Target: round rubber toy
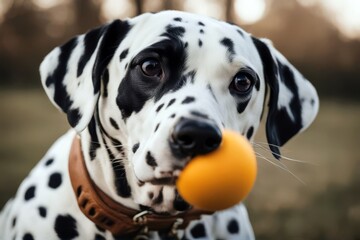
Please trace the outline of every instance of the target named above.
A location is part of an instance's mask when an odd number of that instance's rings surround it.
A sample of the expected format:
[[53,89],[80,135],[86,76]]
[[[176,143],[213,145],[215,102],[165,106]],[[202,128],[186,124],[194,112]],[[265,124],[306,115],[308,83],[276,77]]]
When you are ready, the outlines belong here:
[[200,209],[212,211],[222,210],[231,207],[240,202],[248,195],[254,184],[257,172],[256,156],[252,147],[248,140],[244,137],[232,131],[226,130],[223,133],[222,142],[218,149],[208,154],[197,156],[191,160],[181,173],[176,183],[180,195],[190,204]]

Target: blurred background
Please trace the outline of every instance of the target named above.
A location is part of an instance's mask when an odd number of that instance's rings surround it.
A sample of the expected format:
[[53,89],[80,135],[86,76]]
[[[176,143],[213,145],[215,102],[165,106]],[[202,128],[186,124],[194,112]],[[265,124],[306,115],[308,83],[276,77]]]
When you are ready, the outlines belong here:
[[173,9],[189,11],[236,23],[256,36],[270,38],[274,44],[316,87],[320,96],[321,104],[319,115],[309,130],[291,140],[281,151],[288,159],[275,161],[268,152],[263,127],[255,139],[255,150],[265,156],[258,159],[259,175],[254,189],[246,201],[257,239],[360,239],[360,100],[360,0],[354,0],[172,0],[32,0],[0,0],[0,171],[0,208],[16,191],[19,184],[50,146],[52,142],[68,129],[66,118],[52,106],[42,89],[38,71],[38,67],[43,57],[52,49],[72,37],[115,18],[131,17],[143,12]]

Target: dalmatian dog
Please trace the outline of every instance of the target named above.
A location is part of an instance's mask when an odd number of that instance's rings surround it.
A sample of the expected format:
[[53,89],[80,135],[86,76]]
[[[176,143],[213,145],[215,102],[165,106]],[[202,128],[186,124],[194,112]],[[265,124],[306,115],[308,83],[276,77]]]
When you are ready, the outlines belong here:
[[[267,140],[275,158],[281,157],[279,148],[295,135],[307,128],[316,116],[319,104],[316,89],[266,40],[257,38],[234,25],[203,16],[175,11],[165,11],[157,13],[148,13],[126,20],[117,20],[78,36],[50,52],[41,63],[40,70],[42,83],[51,101],[66,114],[72,129],[56,141],[44,157],[23,181],[15,197],[5,205],[0,218],[0,240],[73,239],[133,239],[115,236],[111,232],[96,225],[80,211],[69,178],[68,165],[70,148],[75,135],[80,137],[81,147],[87,170],[93,182],[111,199],[131,209],[141,211],[145,209],[159,215],[175,215],[193,208],[179,196],[174,182],[183,168],[195,155],[208,153],[216,149],[221,141],[221,129],[232,129],[252,140],[262,118],[264,106],[268,105],[266,124]],[[241,203],[231,208],[206,215],[190,222],[185,229],[179,230],[176,237],[180,239],[255,239],[245,206]],[[167,235],[151,230],[148,237],[152,239],[170,239]]]

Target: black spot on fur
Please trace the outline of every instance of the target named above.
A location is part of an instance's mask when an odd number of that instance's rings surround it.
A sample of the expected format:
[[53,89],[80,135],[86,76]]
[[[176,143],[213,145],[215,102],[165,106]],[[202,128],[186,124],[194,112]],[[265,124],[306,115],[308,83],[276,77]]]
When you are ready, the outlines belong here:
[[206,237],[206,232],[205,227],[203,223],[197,223],[197,225],[196,223],[194,227],[193,225],[193,227],[190,231],[191,235],[195,238],[202,238]]
[[153,192],[149,192],[148,195],[149,199],[152,200],[154,196],[154,193]]
[[208,115],[194,110],[189,112],[191,113],[189,114],[193,114],[191,115],[202,118],[209,119]]
[[227,48],[228,58],[229,62],[232,62],[233,60],[234,54],[235,56],[234,44],[232,40],[228,38],[223,38],[220,42],[221,44]]
[[107,68],[105,70],[102,78],[103,82],[103,96],[106,97],[108,96],[108,90],[109,76],[109,72]]
[[137,143],[133,145],[132,150],[134,154],[138,149],[140,144],[140,143]]
[[183,104],[187,104],[195,101],[195,98],[191,96],[187,96],[181,103]]
[[112,126],[117,130],[119,130],[119,126],[118,125],[114,119],[110,117],[110,119],[109,119]]
[[155,128],[154,132],[156,132],[158,130],[160,123],[158,123]]
[[94,240],[106,240],[106,238],[99,234],[96,234]]
[[70,107],[72,103],[64,85],[63,80],[67,71],[67,67],[68,61],[73,50],[76,46],[78,39],[74,38],[69,41],[60,47],[60,54],[58,58],[58,65],[51,75],[48,75],[45,83],[47,88],[54,84],[54,89],[55,89],[53,98],[56,104],[59,105],[64,112],[67,112]]
[[172,114],[171,113],[170,118],[175,118],[176,114],[174,114],[176,113]]
[[100,144],[96,130],[97,130],[97,124],[95,118],[96,117],[92,117],[92,118],[88,125],[88,130],[90,137],[90,147],[89,151],[90,159],[93,160],[96,158],[96,150],[101,146]]
[[25,200],[28,201],[32,199],[33,197],[34,199],[36,188],[35,186],[30,186],[26,191],[24,197]]
[[249,97],[249,99],[243,102],[238,103],[237,106],[237,110],[239,114],[243,113],[247,106],[250,99]]
[[198,43],[199,47],[202,47],[202,43],[203,44],[201,40],[199,38]]
[[129,50],[130,49],[126,49],[122,51],[120,55],[120,62],[127,57]]
[[313,100],[312,98],[310,102],[311,106],[314,106],[315,102],[314,98]]
[[164,105],[165,104],[161,104],[157,107],[156,112],[159,112],[162,108]]
[[205,26],[205,24],[200,21],[199,20],[198,25],[203,26]]
[[[164,34],[168,38],[154,44],[143,50],[134,57],[131,63],[130,68],[122,80],[118,89],[118,94],[116,100],[116,102],[122,114],[123,119],[126,120],[132,113],[136,113],[141,110],[148,99],[154,98],[155,102],[159,100],[165,94],[174,89],[181,79],[181,74],[183,73],[186,56],[186,52],[183,48],[183,44],[180,39]],[[162,62],[164,62],[163,68],[166,73],[163,80],[158,81],[143,74],[139,65],[143,59],[154,53],[155,52],[161,55]]]
[[56,173],[51,174],[48,182],[48,186],[51,188],[55,189],[59,187],[61,185],[62,181],[62,175],[58,172],[54,172]]
[[242,36],[244,36],[244,34],[241,30],[237,29],[236,31]]
[[146,157],[146,162],[149,166],[154,167],[158,166],[156,161],[155,159],[150,152],[151,151],[148,151]]
[[185,48],[189,47],[188,46],[188,42],[185,42],[184,47]]
[[47,213],[47,209],[45,207],[41,206],[38,208],[39,214],[40,216],[44,218],[46,217]]
[[199,32],[200,34],[204,34],[204,30],[202,29],[200,29]]
[[77,230],[76,221],[71,215],[59,215],[56,217],[54,229],[55,228],[56,235],[62,240],[67,240],[75,238],[79,235]]
[[173,104],[175,103],[176,99],[175,100],[174,98],[170,100],[167,106],[167,108]]
[[177,83],[172,90],[172,92],[174,92],[178,90],[184,86],[186,85],[186,83],[190,81],[192,83],[194,83],[194,79],[196,75],[196,71],[194,70],[192,71],[191,71],[181,76],[180,81],[177,82]]
[[54,161],[54,160],[55,159],[51,158],[49,159],[45,162],[45,166],[47,166],[51,165]]
[[95,50],[99,40],[102,34],[104,29],[103,27],[99,27],[87,33],[84,38],[84,50],[83,54],[80,58],[78,65],[77,73],[77,77],[79,77],[83,72],[83,70],[85,66],[91,57]]
[[92,74],[93,83],[94,87],[94,95],[98,92],[100,88],[100,80],[108,64],[114,55],[117,48],[125,37],[130,29],[131,28],[127,21],[116,20],[111,23],[107,25],[100,44],[97,56],[96,57]]
[[125,71],[127,69],[128,65],[128,63],[126,63],[124,67]]
[[80,113],[79,108],[73,108],[75,109],[71,109],[67,111],[67,117],[68,121],[72,127],[75,127],[78,123],[82,116]]
[[251,126],[248,130],[246,136],[249,140],[250,140],[253,134],[254,130],[255,129]]
[[23,238],[21,239],[26,240],[34,240],[33,236],[31,235],[33,234],[27,233],[23,236]]
[[182,22],[182,18],[178,17],[177,17],[173,19],[175,21]]
[[238,222],[234,219],[233,219],[231,220],[230,220],[227,226],[227,229],[229,233],[234,234],[235,234],[239,233],[239,226]]
[[163,201],[163,189],[162,187],[159,191],[159,192],[158,196],[154,199],[153,203],[156,204],[161,204]]
[[171,36],[174,37],[183,37],[184,33],[185,33],[185,29],[184,27],[169,25],[167,26],[166,27],[166,33]]
[[14,228],[16,225],[17,218],[15,216],[12,221],[12,227]]

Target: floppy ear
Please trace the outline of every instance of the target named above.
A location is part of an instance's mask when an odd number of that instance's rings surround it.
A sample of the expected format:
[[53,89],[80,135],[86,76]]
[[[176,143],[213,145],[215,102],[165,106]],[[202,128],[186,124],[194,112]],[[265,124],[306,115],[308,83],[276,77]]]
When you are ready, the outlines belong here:
[[77,132],[81,132],[87,126],[93,115],[98,99],[100,90],[101,80],[107,66],[114,54],[118,46],[130,28],[129,23],[116,20],[111,23],[95,29],[85,34],[75,37],[63,45],[52,50],[44,59],[40,66],[40,72],[42,84],[48,96],[55,106],[56,106],[66,113],[70,124]]
[[315,89],[311,83],[306,79],[287,61],[285,57],[281,54],[271,45],[265,41],[253,37],[253,41],[259,53],[263,66],[264,77],[270,89],[269,108],[266,125],[266,133],[269,146],[273,153],[274,157],[278,159],[281,157],[279,147],[285,144],[291,138],[298,133],[306,129],[312,122],[317,114],[319,106],[319,100]]

